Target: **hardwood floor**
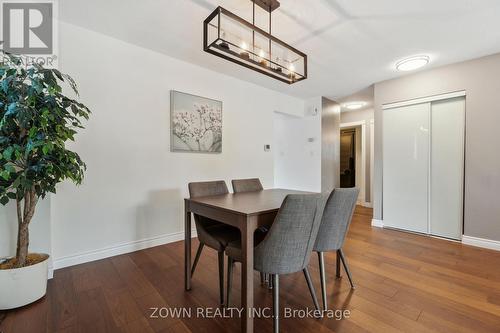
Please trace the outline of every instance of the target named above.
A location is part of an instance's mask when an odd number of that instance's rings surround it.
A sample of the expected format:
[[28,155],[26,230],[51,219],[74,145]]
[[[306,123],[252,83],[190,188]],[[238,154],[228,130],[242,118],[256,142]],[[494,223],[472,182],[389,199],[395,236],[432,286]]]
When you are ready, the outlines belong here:
[[[370,227],[371,209],[358,207],[344,248],[357,288],[352,292],[346,276],[335,280],[334,254],[327,255],[328,292],[330,308],[350,310],[350,317],[341,320],[305,318],[282,319],[282,332],[500,332],[500,253],[433,238]],[[0,329],[1,333],[46,332],[160,332],[164,333],[185,332],[239,332],[240,325],[238,318],[199,318],[194,311],[192,318],[151,318],[152,308],[162,308],[160,314],[165,315],[165,309],[183,307],[216,309],[218,301],[217,260],[215,251],[205,250],[193,278],[193,291],[185,292],[183,286],[183,242],[178,242],[141,251],[59,270],[49,283],[47,297],[29,306],[0,314]],[[304,309],[313,307],[303,275],[299,273],[281,278],[281,306],[294,309]],[[255,296],[256,307],[271,307],[271,292],[259,286],[259,276],[255,274],[256,291]],[[272,332],[272,319],[256,318],[254,332]],[[317,258],[312,256],[310,267],[317,294],[320,298]],[[233,290],[232,305],[239,305],[239,268],[237,264]]]

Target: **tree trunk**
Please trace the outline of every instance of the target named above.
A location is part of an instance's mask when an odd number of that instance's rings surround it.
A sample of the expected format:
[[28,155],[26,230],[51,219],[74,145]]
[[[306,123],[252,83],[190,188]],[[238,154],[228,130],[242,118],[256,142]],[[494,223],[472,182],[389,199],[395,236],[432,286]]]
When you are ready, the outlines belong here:
[[31,221],[35,211],[36,204],[38,199],[34,190],[27,192],[24,197],[24,212],[22,212],[20,199],[17,200],[18,230],[18,238],[16,254],[16,267],[20,268],[25,266],[28,254],[29,240],[29,224]]
[[28,254],[29,240],[29,227],[27,223],[21,223],[18,227],[18,238],[16,260],[16,267],[21,268],[19,267],[23,267],[26,263],[27,256]]

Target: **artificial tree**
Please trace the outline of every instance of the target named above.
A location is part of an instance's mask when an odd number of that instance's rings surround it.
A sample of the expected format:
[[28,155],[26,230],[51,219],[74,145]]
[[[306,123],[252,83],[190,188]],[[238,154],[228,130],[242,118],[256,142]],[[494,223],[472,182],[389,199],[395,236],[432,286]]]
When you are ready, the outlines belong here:
[[0,68],[0,203],[5,205],[11,200],[16,202],[18,225],[18,235],[16,256],[10,260],[7,267],[18,268],[27,265],[29,238],[29,224],[33,217],[38,199],[43,198],[50,192],[55,193],[57,184],[67,178],[77,184],[81,183],[86,167],[78,154],[66,148],[66,141],[73,141],[76,129],[83,128],[82,123],[83,119],[88,119],[90,112],[86,106],[67,96],[63,93],[61,85],[65,82],[78,97],[77,85],[73,79],[57,70],[45,68],[39,64],[26,65],[20,57],[1,51]]

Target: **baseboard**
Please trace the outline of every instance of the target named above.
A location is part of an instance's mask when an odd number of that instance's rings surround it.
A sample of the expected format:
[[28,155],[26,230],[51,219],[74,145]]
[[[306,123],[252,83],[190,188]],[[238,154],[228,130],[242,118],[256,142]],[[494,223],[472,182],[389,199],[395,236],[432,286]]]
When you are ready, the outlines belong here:
[[372,220],[371,224],[373,227],[377,227],[382,228],[384,227],[383,220],[373,219]]
[[360,200],[357,204],[367,208],[373,208],[373,206],[371,202],[361,201]]
[[462,238],[462,243],[468,245],[499,251],[500,251],[500,241],[492,240],[481,238],[463,235]]
[[[148,248],[184,240],[184,231],[174,233],[157,236],[140,240],[124,243],[109,247],[77,254],[54,259],[53,266],[53,270],[102,259],[132,252]],[[192,238],[197,237],[196,230],[192,230]],[[49,269],[49,277],[51,273]]]

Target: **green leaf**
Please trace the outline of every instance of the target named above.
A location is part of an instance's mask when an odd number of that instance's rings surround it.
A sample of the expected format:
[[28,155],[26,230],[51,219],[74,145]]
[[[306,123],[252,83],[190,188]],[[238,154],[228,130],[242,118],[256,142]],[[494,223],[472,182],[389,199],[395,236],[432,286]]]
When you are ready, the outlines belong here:
[[65,81],[64,80],[63,76],[61,72],[55,69],[53,69],[53,71],[59,80],[60,79],[61,81]]
[[9,86],[10,80],[11,79],[4,79],[3,81],[2,79],[1,85],[2,89],[5,94],[7,94]]
[[10,173],[16,172],[15,171],[15,169],[13,165],[11,164],[5,164],[4,167],[4,169]]
[[0,178],[1,176],[4,180],[8,181],[10,178],[10,172],[3,170],[5,171],[0,172]]
[[16,199],[17,197],[16,193],[12,192],[8,192],[10,193],[7,193],[7,197],[11,199]]
[[17,103],[13,103],[9,104],[9,105],[7,109],[7,112],[5,113],[6,117],[8,115],[14,114],[17,108]]
[[0,204],[5,205],[10,201],[8,197],[6,196],[4,196],[0,198]]
[[10,146],[6,148],[3,153],[3,157],[7,160],[10,160],[13,152],[14,151],[14,147],[12,146]]

